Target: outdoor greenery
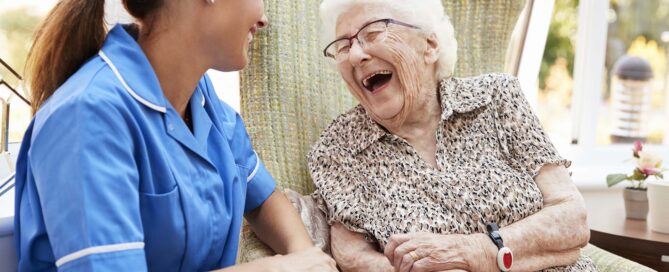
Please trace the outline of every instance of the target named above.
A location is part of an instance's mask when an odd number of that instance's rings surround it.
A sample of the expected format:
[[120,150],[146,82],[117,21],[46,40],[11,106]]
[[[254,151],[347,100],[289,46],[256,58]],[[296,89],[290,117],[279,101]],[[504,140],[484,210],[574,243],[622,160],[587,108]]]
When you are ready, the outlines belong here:
[[[669,0],[611,0],[608,15],[608,26],[604,73],[602,79],[587,79],[591,80],[601,80],[603,89],[590,91],[601,93],[601,100],[598,107],[588,113],[597,115],[596,142],[600,144],[611,144],[610,133],[613,126],[612,120],[613,110],[610,98],[613,66],[620,57],[626,54],[641,57],[649,62],[654,73],[650,88],[650,109],[648,118],[643,121],[648,127],[647,143],[661,143],[666,125],[665,108],[667,81],[667,53],[668,44],[661,41],[662,32],[669,31]],[[569,143],[571,136],[573,81],[575,49],[577,44],[578,18],[578,0],[556,0],[554,12],[550,27],[539,76],[538,114],[542,122],[554,141]],[[602,65],[593,63],[588,65]]]
[[[27,55],[29,51],[34,32],[42,16],[35,15],[28,7],[23,8],[6,10],[0,10],[0,57],[17,72],[22,75],[24,74],[25,63]],[[9,129],[9,142],[19,142],[23,137],[24,132],[28,125],[31,119],[31,111],[29,106],[23,103],[11,103]],[[20,80],[3,67],[0,67],[0,75],[4,81],[20,91],[23,90]],[[11,99],[14,101],[19,99]]]
[[[25,60],[29,50],[34,31],[41,17],[34,15],[26,8],[21,8],[13,10],[0,11],[0,57],[17,71],[22,74],[25,66]],[[4,68],[0,68],[0,75],[8,82],[14,85],[18,84],[18,80],[14,77]]]
[[549,74],[550,66],[555,64],[559,57],[568,61],[567,65],[569,74],[573,74],[573,64],[575,49],[574,45],[577,32],[577,12],[578,0],[556,0],[553,17],[549,30],[539,76],[540,89],[546,89],[545,80]]

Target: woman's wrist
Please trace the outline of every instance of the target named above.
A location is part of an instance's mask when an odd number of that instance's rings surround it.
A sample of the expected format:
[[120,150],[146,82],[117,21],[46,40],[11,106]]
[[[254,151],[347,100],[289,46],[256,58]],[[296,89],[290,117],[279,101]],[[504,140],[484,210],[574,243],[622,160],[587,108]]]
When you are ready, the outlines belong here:
[[481,233],[473,234],[470,241],[474,241],[474,248],[470,252],[474,254],[470,254],[469,259],[470,260],[469,264],[475,264],[480,267],[476,269],[472,269],[472,271],[499,271],[497,264],[497,255],[498,249],[496,246],[488,236],[488,235]]
[[296,239],[292,242],[287,245],[287,254],[303,251],[313,247],[315,246],[308,236],[306,239]]
[[365,253],[360,253],[358,258],[352,262],[347,266],[343,266],[343,264],[339,263],[341,269],[345,272],[368,272],[372,271],[379,272],[392,272],[395,270],[387,258],[383,255],[379,253],[378,255]]

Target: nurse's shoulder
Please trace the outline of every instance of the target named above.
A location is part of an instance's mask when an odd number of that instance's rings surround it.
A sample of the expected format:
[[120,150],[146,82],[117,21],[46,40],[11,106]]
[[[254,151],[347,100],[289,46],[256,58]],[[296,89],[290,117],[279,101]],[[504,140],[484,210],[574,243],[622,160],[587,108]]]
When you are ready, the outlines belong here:
[[[40,108],[35,115],[31,142],[47,137],[51,138],[61,136],[72,135],[78,131],[82,132],[87,131],[107,130],[111,133],[129,133],[129,126],[133,122],[127,122],[133,118],[131,107],[137,107],[123,90],[121,85],[117,80],[112,71],[97,54],[88,60],[84,65],[65,81]],[[66,142],[67,139],[60,139]]]

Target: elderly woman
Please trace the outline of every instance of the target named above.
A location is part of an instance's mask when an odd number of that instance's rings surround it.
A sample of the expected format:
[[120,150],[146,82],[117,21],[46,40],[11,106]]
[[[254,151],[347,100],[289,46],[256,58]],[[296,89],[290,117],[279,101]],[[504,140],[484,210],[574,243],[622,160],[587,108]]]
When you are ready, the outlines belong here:
[[348,88],[361,104],[337,118],[323,133],[309,155],[310,170],[317,188],[316,194],[332,226],[332,252],[341,268],[348,271],[441,271],[456,270],[479,271],[537,271],[596,271],[593,261],[579,253],[589,239],[584,203],[567,170],[570,162],[559,156],[524,97],[517,79],[505,74],[490,74],[461,79],[452,77],[457,48],[453,29],[439,0],[325,0],[321,6],[324,34],[331,41],[324,50],[325,56],[333,59]]

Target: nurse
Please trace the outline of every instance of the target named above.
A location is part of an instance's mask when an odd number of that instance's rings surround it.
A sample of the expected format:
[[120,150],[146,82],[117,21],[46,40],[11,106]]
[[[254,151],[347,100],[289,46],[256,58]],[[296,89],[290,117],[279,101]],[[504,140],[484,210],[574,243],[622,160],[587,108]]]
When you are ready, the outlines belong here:
[[[117,25],[107,33],[104,24],[104,0],[60,0],[38,30],[29,58],[29,80],[35,116],[25,135],[17,163],[15,228],[20,271],[198,271],[225,268],[230,271],[336,271],[333,260],[313,246],[298,216],[287,199],[275,189],[275,183],[253,149],[240,116],[219,100],[205,71],[211,68],[223,71],[239,70],[248,64],[247,50],[255,32],[266,25],[262,0],[123,0],[124,6],[137,21],[135,25]],[[243,216],[247,219],[254,231],[280,255],[234,266]]]

